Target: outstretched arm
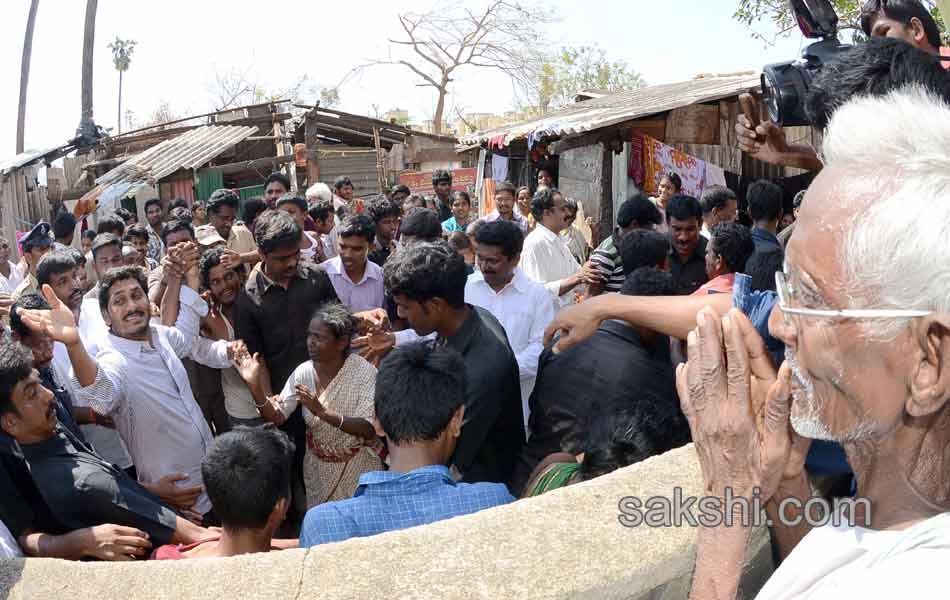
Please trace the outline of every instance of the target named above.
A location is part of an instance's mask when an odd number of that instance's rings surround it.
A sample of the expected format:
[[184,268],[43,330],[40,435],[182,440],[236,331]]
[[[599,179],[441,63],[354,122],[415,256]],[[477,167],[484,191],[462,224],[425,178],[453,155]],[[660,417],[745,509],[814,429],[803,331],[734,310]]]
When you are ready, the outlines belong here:
[[50,306],[51,310],[23,309],[18,309],[18,314],[25,325],[34,332],[47,334],[55,341],[63,343],[67,349],[76,379],[84,387],[91,385],[95,379],[98,368],[96,361],[88,354],[80,338],[79,330],[72,312],[66,305],[62,303],[48,284],[43,284],[42,293]]

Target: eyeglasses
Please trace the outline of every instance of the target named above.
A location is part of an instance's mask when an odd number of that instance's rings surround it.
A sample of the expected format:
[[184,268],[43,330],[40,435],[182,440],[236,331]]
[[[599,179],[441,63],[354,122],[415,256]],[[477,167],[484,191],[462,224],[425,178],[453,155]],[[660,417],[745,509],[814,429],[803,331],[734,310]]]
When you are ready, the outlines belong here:
[[787,315],[792,314],[820,318],[841,319],[845,318],[866,320],[871,319],[916,318],[930,315],[934,311],[909,309],[841,309],[837,310],[829,309],[825,310],[821,309],[797,308],[789,306],[792,298],[791,289],[784,273],[778,270],[775,274],[776,288],[779,305],[788,323]]

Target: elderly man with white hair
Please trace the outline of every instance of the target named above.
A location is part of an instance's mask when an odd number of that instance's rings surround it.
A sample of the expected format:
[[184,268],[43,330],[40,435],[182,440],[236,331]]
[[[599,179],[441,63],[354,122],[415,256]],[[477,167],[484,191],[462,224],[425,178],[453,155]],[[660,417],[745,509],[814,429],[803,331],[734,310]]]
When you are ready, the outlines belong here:
[[[724,502],[727,494],[748,499],[755,495],[775,505],[790,497],[806,500],[811,494],[801,465],[810,438],[840,441],[857,476],[857,502],[849,524],[797,527],[792,536],[804,536],[759,594],[759,599],[810,598],[944,598],[948,593],[943,569],[950,558],[950,296],[950,266],[942,259],[950,254],[950,105],[914,87],[881,97],[853,100],[836,111],[826,132],[823,147],[824,169],[807,192],[796,230],[787,247],[785,271],[776,275],[780,301],[770,320],[770,331],[786,344],[786,362],[776,375],[750,322],[736,310],[721,318],[710,307],[700,311],[697,328],[688,335],[689,362],[678,370],[678,387],[702,468],[706,494]],[[691,598],[735,598],[750,526],[735,523],[701,527]]]
[[319,182],[307,188],[306,197],[308,204],[308,215],[314,222],[316,231],[320,236],[323,252],[326,259],[335,258],[338,254],[338,231],[336,213],[341,207],[345,210],[345,203],[339,206],[335,202],[336,198],[327,184]]

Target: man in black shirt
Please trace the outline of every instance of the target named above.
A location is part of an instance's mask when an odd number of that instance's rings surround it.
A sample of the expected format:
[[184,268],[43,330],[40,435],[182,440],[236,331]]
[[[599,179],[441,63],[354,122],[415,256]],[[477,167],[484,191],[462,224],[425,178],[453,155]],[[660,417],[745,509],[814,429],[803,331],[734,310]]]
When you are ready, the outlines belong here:
[[467,277],[463,258],[443,242],[417,244],[402,250],[389,259],[385,268],[385,283],[398,308],[398,312],[421,337],[437,332],[437,343],[453,348],[464,357],[466,371],[465,420],[451,464],[466,482],[490,481],[509,484],[515,460],[525,440],[520,393],[520,380],[518,366],[502,326],[487,310],[464,303],[464,293]]
[[[581,453],[591,417],[604,408],[639,402],[656,403],[655,409],[682,427],[672,437],[685,443],[688,438],[687,424],[680,411],[676,393],[674,372],[670,360],[669,338],[620,321],[605,321],[591,337],[559,354],[555,354],[549,346],[540,356],[537,380],[529,402],[531,435],[516,464],[512,490],[519,494],[533,469],[544,457],[556,452]],[[640,268],[628,275],[621,293],[630,296],[667,296],[672,294],[672,280],[669,274],[653,268]]]
[[373,219],[376,229],[376,237],[369,254],[368,259],[383,268],[388,258],[396,249],[395,235],[399,227],[402,210],[401,206],[398,202],[384,198],[380,198],[369,203],[366,210],[367,214]]
[[435,194],[432,199],[435,204],[435,209],[438,214],[440,223],[452,217],[451,207],[452,203],[451,196],[453,179],[451,173],[445,170],[436,170],[433,174],[432,179],[432,183]]
[[697,199],[689,196],[679,194],[672,197],[667,204],[666,213],[670,231],[671,244],[670,257],[670,271],[673,277],[675,295],[689,295],[707,282],[705,259],[706,249],[706,239],[699,235],[702,224],[702,209]]

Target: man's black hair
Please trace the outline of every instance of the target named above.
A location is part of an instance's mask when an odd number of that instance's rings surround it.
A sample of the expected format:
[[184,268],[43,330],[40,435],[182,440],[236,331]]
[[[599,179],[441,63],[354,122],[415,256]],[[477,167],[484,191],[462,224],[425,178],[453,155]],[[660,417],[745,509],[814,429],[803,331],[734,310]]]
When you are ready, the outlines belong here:
[[276,181],[281,184],[284,189],[288,192],[291,190],[291,186],[290,179],[284,174],[280,172],[275,171],[270,174],[266,179],[264,185],[265,189],[271,183]]
[[738,201],[737,196],[734,192],[725,186],[717,185],[713,185],[705,188],[700,199],[703,215],[711,214],[714,209],[723,209],[727,205],[729,201]]
[[402,208],[397,202],[384,198],[378,198],[370,202],[366,208],[366,214],[376,223],[390,217],[400,217],[402,213]]
[[433,187],[437,186],[439,183],[444,181],[450,184],[454,181],[452,175],[449,171],[443,169],[439,169],[434,171],[432,177],[432,183]]
[[122,239],[111,233],[99,233],[93,241],[91,253],[93,260],[94,261],[103,248],[114,245],[121,249],[122,245]]
[[781,187],[765,179],[756,181],[749,185],[746,194],[746,198],[749,214],[753,222],[778,220],[781,216],[783,211],[783,193]]
[[931,55],[899,39],[873,38],[865,43],[858,44],[840,53],[835,61],[825,65],[813,81],[805,100],[806,113],[814,126],[823,131],[827,126],[833,113],[841,106],[857,96],[880,96],[914,83],[950,103],[950,78],[937,57]]
[[870,38],[874,24],[881,13],[887,18],[891,19],[909,28],[912,18],[916,18],[921,22],[928,41],[933,47],[938,49],[942,46],[939,27],[933,17],[924,5],[918,0],[868,0],[861,9],[860,20],[861,29]]
[[676,296],[676,288],[671,274],[658,268],[648,266],[638,268],[626,275],[620,294],[631,296]]
[[663,174],[661,178],[667,178],[673,184],[676,189],[676,192],[679,193],[682,189],[682,179],[676,172],[670,171]]
[[147,296],[148,292],[148,284],[147,277],[143,269],[137,266],[122,266],[111,268],[100,280],[98,298],[100,310],[106,313],[108,305],[111,289],[113,285],[119,282],[131,279],[136,281]]
[[149,237],[149,231],[147,226],[143,223],[138,223],[129,227],[124,238],[129,241],[132,238],[138,238],[142,240],[148,241]]
[[147,212],[149,208],[153,205],[157,205],[161,210],[161,202],[159,198],[152,197],[146,200],[144,204],[144,210]]
[[260,213],[267,209],[267,203],[260,197],[253,197],[245,201],[241,213],[241,219],[249,228]]
[[367,215],[360,214],[349,217],[342,222],[338,235],[339,238],[358,236],[366,239],[368,244],[372,245],[375,239],[375,234],[376,226],[374,221]]
[[289,499],[291,494],[291,465],[294,452],[294,445],[287,435],[269,424],[262,427],[237,427],[215,438],[201,462],[202,479],[216,516],[220,519],[223,528],[231,531],[263,529],[278,502],[283,499]]
[[655,268],[661,268],[667,260],[670,249],[669,236],[656,231],[644,229],[636,229],[623,236],[620,241],[619,251],[625,277],[629,276],[632,272],[642,267]]
[[393,296],[402,295],[416,302],[422,303],[435,298],[442,298],[453,308],[460,308],[465,305],[464,292],[467,276],[465,263],[461,256],[444,242],[440,241],[432,243],[423,243],[404,248],[390,257],[384,266],[384,282],[387,292]]
[[432,209],[417,207],[410,210],[403,220],[400,229],[400,235],[410,236],[425,241],[435,241],[440,239],[442,230],[438,214]]
[[116,209],[116,213],[126,224],[130,220],[134,220],[135,216],[132,212],[124,208],[121,207]]
[[463,200],[471,207],[472,204],[471,197],[468,192],[462,191],[457,191],[452,194],[451,198],[452,202],[459,199]]
[[411,190],[407,185],[399,184],[392,188],[390,195],[391,196],[402,193],[402,194],[411,195]]
[[82,233],[82,238],[84,239],[88,239],[92,240],[96,237],[97,233],[97,231],[93,229],[88,229]]
[[221,207],[227,206],[233,208],[236,212],[239,208],[240,200],[238,194],[231,190],[222,188],[214,191],[209,198],[207,205],[207,212],[217,214]]
[[634,401],[606,407],[591,420],[590,428],[584,447],[584,458],[579,471],[578,480],[585,481],[663,453],[688,443],[690,439],[688,425],[677,404],[671,398],[662,398],[651,392],[641,391]]
[[469,250],[473,248],[471,241],[466,233],[462,231],[453,231],[448,237],[446,241],[449,246],[457,252],[461,253],[465,250]]
[[60,212],[54,220],[52,224],[53,234],[56,239],[66,238],[73,234],[77,222],[75,217],[70,212]]
[[301,229],[294,218],[284,211],[272,210],[267,210],[258,217],[254,230],[255,241],[260,251],[264,254],[268,254],[280,248],[298,247],[300,242]]
[[345,305],[339,302],[333,300],[322,303],[313,313],[309,321],[318,320],[324,324],[333,334],[338,339],[343,339],[350,340],[356,331],[357,327],[357,322]]
[[751,287],[753,291],[776,291],[775,273],[783,270],[784,258],[783,250],[775,248],[766,250],[754,252],[747,260],[744,271],[751,279]]
[[524,236],[520,228],[513,222],[502,220],[497,220],[492,222],[482,222],[475,234],[475,240],[478,245],[490,246],[499,248],[503,255],[510,259],[520,254],[523,248]]
[[536,222],[540,223],[546,210],[553,209],[555,204],[554,200],[555,196],[561,193],[554,188],[542,187],[537,190],[534,195],[531,202],[531,215],[535,218]]
[[676,194],[669,199],[666,209],[667,222],[671,222],[674,218],[681,221],[686,221],[695,217],[700,224],[702,221],[702,209],[698,200],[694,197],[683,194]]
[[161,240],[167,247],[167,239],[169,235],[181,231],[188,231],[192,239],[195,239],[195,233],[194,228],[190,221],[182,220],[179,219],[166,222],[162,227],[161,234]]
[[354,187],[351,179],[347,176],[338,176],[334,182],[334,189],[338,191],[339,190],[346,186]]
[[77,267],[74,257],[69,253],[61,250],[54,250],[42,256],[37,265],[36,270],[36,276],[38,287],[44,284],[49,284],[54,276],[68,271],[71,272]]
[[39,293],[34,292],[22,295],[12,306],[10,310],[10,326],[11,332],[15,334],[21,339],[29,339],[33,333],[31,329],[24,324],[19,314],[19,309],[46,310],[52,309],[46,299]]
[[71,246],[67,246],[63,251],[72,257],[77,267],[85,267],[86,263],[86,258],[84,254],[80,250],[76,248]]
[[502,181],[497,183],[494,194],[497,195],[500,193],[509,193],[515,198],[517,198],[517,191],[514,185],[510,182],[506,181]]
[[201,286],[206,289],[210,289],[210,273],[211,269],[221,264],[221,258],[228,250],[223,247],[216,247],[208,250],[203,253],[199,261],[199,273]]
[[116,213],[111,213],[104,216],[98,220],[97,229],[97,234],[111,233],[120,238],[124,237],[125,227],[126,229],[125,222]]
[[755,247],[750,230],[741,224],[730,222],[721,222],[712,227],[710,240],[716,254],[722,258],[728,271],[734,273],[740,273],[744,271],[748,259],[755,251]]
[[400,444],[435,440],[444,432],[457,410],[464,405],[466,384],[465,364],[461,355],[452,348],[438,346],[431,342],[413,342],[395,348],[384,358],[377,371],[374,402],[376,417],[391,444]]
[[14,388],[21,382],[29,378],[33,370],[33,358],[32,351],[18,342],[4,339],[0,339],[0,417],[8,413],[20,416],[12,397]]
[[316,221],[326,222],[325,221],[334,215],[332,201],[328,200],[318,200],[310,203],[307,211],[309,216]]
[[184,208],[190,210],[190,206],[185,198],[177,197],[169,204],[168,208],[169,212],[177,208]]
[[306,199],[293,193],[287,193],[278,198],[275,204],[275,208],[279,208],[284,205],[291,204],[298,208],[302,212],[306,214],[308,209],[308,207]]
[[622,229],[626,228],[635,222],[641,227],[647,227],[650,225],[658,225],[662,224],[662,215],[659,210],[651,200],[643,193],[638,191],[634,193],[625,201],[620,205],[617,215],[617,226]]

